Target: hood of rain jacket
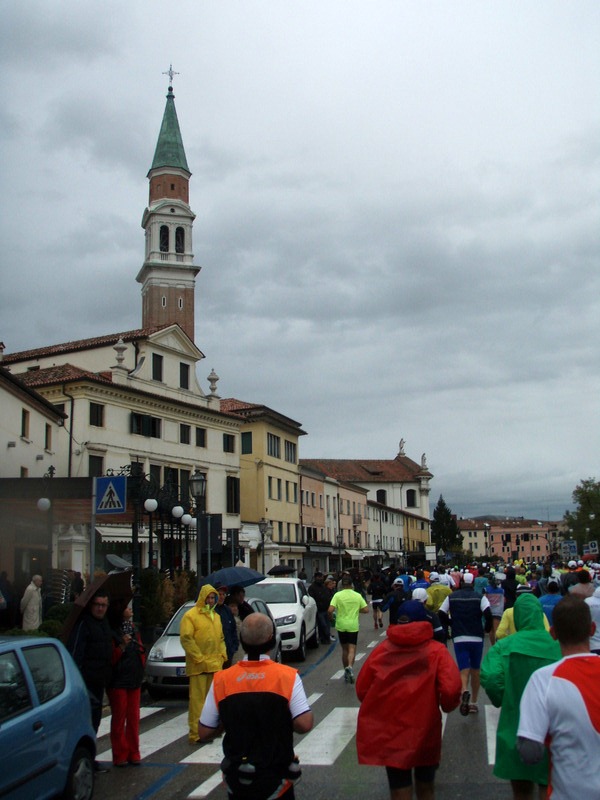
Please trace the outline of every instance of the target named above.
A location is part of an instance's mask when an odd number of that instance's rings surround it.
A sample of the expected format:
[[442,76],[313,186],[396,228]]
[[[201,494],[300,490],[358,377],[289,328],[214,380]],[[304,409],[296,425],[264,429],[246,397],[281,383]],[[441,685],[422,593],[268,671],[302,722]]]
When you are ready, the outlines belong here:
[[[356,684],[356,691],[361,704],[359,712],[356,741],[359,763],[395,767],[400,769],[439,764],[441,752],[441,721],[440,706],[446,712],[458,707],[460,700],[461,684],[458,668],[445,646],[432,640],[433,630],[429,621],[392,625],[387,629],[387,639],[372,651],[359,672]],[[382,715],[382,709],[401,709],[401,712]]]

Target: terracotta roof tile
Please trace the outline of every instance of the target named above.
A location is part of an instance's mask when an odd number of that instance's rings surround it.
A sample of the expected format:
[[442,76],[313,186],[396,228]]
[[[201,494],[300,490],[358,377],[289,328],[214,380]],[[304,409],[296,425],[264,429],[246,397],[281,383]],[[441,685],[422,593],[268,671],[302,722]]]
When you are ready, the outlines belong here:
[[422,466],[405,456],[398,456],[393,459],[382,460],[366,459],[301,459],[299,464],[317,469],[335,479],[359,483],[369,482],[374,483],[378,482],[383,483],[409,481],[413,481],[419,476],[432,476],[427,470],[423,470]]
[[157,331],[170,326],[171,324],[139,329],[118,333],[114,333],[103,336],[77,340],[65,343],[4,355],[3,362],[7,364],[55,355],[90,349],[115,344],[121,339],[125,342],[146,338]]
[[40,369],[29,370],[16,376],[19,380],[27,386],[32,388],[52,385],[57,383],[66,382],[70,382],[84,379],[105,384],[112,384],[110,373],[94,373],[70,364],[66,364]]

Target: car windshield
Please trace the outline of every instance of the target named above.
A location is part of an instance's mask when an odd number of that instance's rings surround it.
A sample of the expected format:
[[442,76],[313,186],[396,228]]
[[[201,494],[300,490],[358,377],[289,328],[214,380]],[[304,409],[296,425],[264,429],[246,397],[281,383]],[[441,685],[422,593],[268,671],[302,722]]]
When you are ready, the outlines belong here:
[[183,605],[177,612],[165,630],[163,635],[176,636],[180,636],[180,627],[181,621],[184,615],[192,606]]
[[272,582],[274,583],[261,583],[252,585],[252,595],[263,599],[265,602],[275,604],[282,603],[296,603],[296,593],[294,584]]

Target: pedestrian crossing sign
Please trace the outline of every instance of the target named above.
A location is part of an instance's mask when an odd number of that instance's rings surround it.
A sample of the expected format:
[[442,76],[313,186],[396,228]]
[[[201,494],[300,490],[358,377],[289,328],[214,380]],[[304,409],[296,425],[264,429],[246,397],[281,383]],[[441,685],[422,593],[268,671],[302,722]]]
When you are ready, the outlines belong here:
[[96,485],[96,490],[95,495],[96,499],[95,512],[97,515],[114,514],[121,514],[126,512],[126,476],[110,476],[108,477],[99,477],[95,479]]

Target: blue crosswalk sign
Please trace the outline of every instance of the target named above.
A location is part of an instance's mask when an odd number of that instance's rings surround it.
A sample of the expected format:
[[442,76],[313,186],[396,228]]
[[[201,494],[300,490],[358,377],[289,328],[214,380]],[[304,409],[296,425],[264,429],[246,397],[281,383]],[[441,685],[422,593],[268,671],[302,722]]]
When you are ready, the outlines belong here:
[[109,476],[96,478],[96,502],[95,511],[97,515],[116,514],[126,513],[126,476]]

